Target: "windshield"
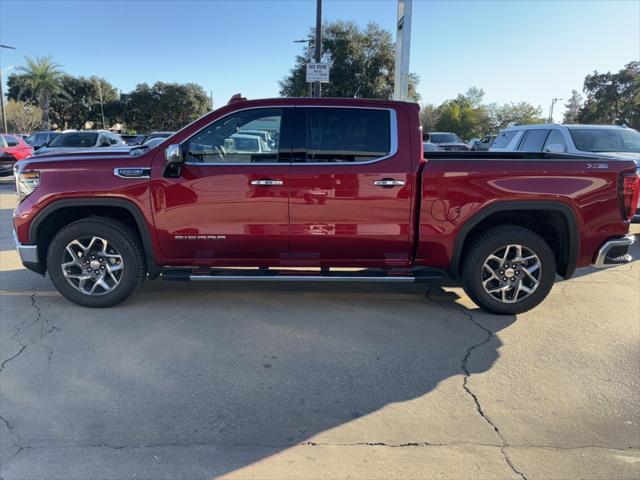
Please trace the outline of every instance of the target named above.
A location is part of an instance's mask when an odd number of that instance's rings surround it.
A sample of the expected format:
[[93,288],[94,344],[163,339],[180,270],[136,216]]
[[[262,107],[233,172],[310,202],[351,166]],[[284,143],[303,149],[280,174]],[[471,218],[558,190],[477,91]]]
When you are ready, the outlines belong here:
[[462,140],[454,133],[432,133],[430,136],[430,141],[435,144],[450,143],[462,143]]
[[593,152],[625,152],[640,153],[640,133],[636,130],[625,128],[616,129],[594,128],[579,128],[575,129],[570,129],[570,133],[578,150]]
[[95,145],[98,135],[97,133],[79,132],[75,132],[73,133],[63,134],[56,137],[47,145],[50,147],[92,147]]

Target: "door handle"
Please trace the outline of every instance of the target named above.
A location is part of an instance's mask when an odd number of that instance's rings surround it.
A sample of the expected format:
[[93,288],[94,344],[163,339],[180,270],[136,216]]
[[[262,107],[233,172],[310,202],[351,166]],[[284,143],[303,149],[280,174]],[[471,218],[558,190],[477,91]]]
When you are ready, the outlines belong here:
[[261,180],[256,180],[250,181],[251,185],[264,186],[279,186],[283,185],[283,181],[279,180],[267,179],[259,179]]
[[373,183],[375,186],[379,186],[385,188],[389,188],[397,186],[404,186],[406,182],[401,180],[398,180],[390,178],[385,178],[383,179],[374,181]]

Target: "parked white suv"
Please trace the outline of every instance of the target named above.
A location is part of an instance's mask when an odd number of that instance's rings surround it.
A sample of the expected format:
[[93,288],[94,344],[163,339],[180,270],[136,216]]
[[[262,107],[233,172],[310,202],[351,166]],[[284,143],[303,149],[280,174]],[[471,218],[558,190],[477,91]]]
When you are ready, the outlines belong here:
[[[489,150],[511,152],[515,151],[534,152],[565,153],[625,160],[630,159],[635,161],[640,173],[640,133],[636,130],[630,128],[619,126],[589,125],[573,124],[564,125],[554,124],[540,124],[510,127],[499,132]],[[640,223],[640,206],[633,219],[634,223]]]
[[511,127],[500,131],[490,148],[490,151],[510,151],[564,153],[626,159],[632,159],[640,164],[640,133],[633,129],[620,126],[587,125],[573,124],[565,125],[553,124],[541,124],[537,125],[527,125]]

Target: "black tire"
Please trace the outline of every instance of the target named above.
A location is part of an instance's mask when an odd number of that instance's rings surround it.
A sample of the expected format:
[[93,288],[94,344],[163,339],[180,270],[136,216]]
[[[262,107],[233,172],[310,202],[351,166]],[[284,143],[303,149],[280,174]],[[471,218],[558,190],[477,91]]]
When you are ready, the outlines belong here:
[[[532,231],[522,227],[511,225],[504,225],[492,228],[482,233],[477,237],[463,260],[462,276],[463,286],[466,293],[478,306],[492,313],[504,315],[512,315],[525,312],[533,308],[542,302],[551,290],[556,276],[556,263],[554,254],[552,250],[542,237]],[[494,298],[491,294],[486,292],[483,286],[483,265],[492,253],[508,245],[521,245],[537,255],[540,263],[540,271],[537,288],[531,294],[513,303],[506,303]]]
[[[47,267],[49,275],[53,283],[60,293],[69,300],[79,305],[98,308],[109,307],[119,304],[131,295],[136,288],[144,281],[146,274],[146,267],[144,253],[138,236],[131,228],[121,221],[106,217],[93,216],[78,220],[62,228],[55,236],[50,243],[47,255]],[[67,281],[61,267],[67,245],[75,239],[90,236],[95,236],[103,238],[116,249],[121,256],[124,265],[119,283],[112,291],[99,295],[91,295],[80,292]]]

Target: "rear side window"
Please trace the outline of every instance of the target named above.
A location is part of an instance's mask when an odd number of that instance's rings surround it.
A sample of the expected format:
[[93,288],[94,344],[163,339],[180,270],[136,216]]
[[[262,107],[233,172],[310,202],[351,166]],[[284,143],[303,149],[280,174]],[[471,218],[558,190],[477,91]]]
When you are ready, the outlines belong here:
[[369,161],[381,158],[389,155],[391,146],[390,111],[386,110],[351,108],[307,108],[306,135],[306,162],[313,163],[352,163]]
[[514,137],[518,131],[508,131],[506,132],[500,132],[495,139],[491,146],[493,148],[506,148],[510,142]]
[[522,151],[531,152],[541,152],[546,139],[549,133],[549,129],[532,129],[527,131],[524,138],[520,143],[518,150]]

